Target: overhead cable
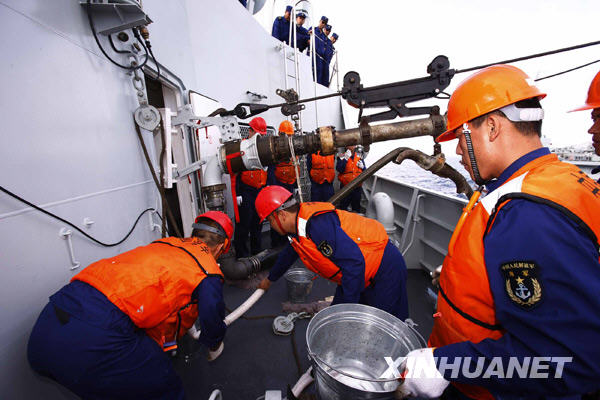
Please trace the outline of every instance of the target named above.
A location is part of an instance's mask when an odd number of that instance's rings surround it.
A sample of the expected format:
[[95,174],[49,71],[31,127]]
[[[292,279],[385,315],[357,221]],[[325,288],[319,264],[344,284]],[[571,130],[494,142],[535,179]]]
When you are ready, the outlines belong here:
[[[141,212],[137,218],[135,222],[129,231],[122,239],[117,242],[113,243],[106,243],[99,240],[95,238],[88,234],[78,227],[72,223],[30,202],[10,191],[1,186],[0,187],[0,191],[39,211],[70,226],[92,241],[102,246],[107,247],[113,247],[118,245],[124,242],[132,233],[140,219],[146,212],[150,211],[154,211],[158,214],[155,208],[148,208]],[[159,215],[158,215],[161,219],[163,218]]]

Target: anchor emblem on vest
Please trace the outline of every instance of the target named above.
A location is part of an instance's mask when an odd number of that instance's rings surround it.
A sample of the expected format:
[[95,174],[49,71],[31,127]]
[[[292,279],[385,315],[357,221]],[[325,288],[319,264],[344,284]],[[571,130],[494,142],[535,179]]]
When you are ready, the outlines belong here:
[[518,297],[523,300],[524,300],[528,299],[531,295],[531,293],[529,289],[523,284],[522,279],[518,277],[517,281],[521,280],[522,281],[518,283],[518,287],[515,290],[517,298]]

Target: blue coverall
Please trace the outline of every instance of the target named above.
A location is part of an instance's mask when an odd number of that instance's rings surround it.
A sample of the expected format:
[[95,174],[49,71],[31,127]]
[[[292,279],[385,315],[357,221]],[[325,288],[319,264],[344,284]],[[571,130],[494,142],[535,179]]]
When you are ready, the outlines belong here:
[[[522,199],[513,199],[499,211],[490,231],[484,238],[485,264],[494,301],[497,322],[507,330],[499,340],[486,339],[478,343],[462,342],[435,348],[434,357],[446,357],[449,365],[458,357],[482,357],[486,359],[483,370],[485,371],[494,357],[501,357],[503,366],[507,367],[509,357],[518,357],[519,363],[523,363],[524,357],[544,356],[553,357],[573,357],[573,362],[565,364],[562,380],[553,378],[555,371],[549,370],[551,379],[520,379],[516,373],[512,378],[467,378],[461,369],[456,382],[484,386],[500,399],[580,399],[572,393],[591,392],[599,389],[600,363],[600,266],[595,245],[579,226],[561,212],[549,206]],[[502,264],[514,261],[524,261],[536,263],[540,271],[539,277],[544,296],[538,305],[529,309],[521,308],[510,299],[505,289],[505,281],[500,268]],[[548,148],[541,148],[525,155],[509,166],[498,179],[488,184],[487,189],[491,192],[501,185],[522,166],[535,159],[549,153]],[[449,379],[452,372],[447,370],[444,378]],[[456,394],[445,398],[465,398]]]
[[[319,27],[313,27],[314,44],[315,58],[316,76],[313,70],[313,76],[319,84],[323,84],[322,78],[324,62],[326,41],[327,39],[322,31]],[[313,52],[313,49],[309,50]]]
[[[314,181],[311,176],[311,201],[316,202],[325,202],[329,200],[334,194],[333,183],[327,182],[326,181],[321,184]],[[307,171],[309,171],[309,175],[312,168],[312,155],[307,155]]]
[[329,38],[325,37],[325,42],[323,66],[321,73],[321,84],[329,88],[329,79],[330,63],[332,59],[334,53],[334,49],[333,44]]
[[283,16],[278,16],[274,21],[272,29],[272,36],[276,38],[281,41],[286,42],[284,43],[289,44],[289,37],[290,21],[285,19]]
[[[350,192],[345,198],[340,201],[338,209],[347,210],[348,206],[351,205],[352,211],[355,212],[360,212],[361,208],[360,203],[362,194],[362,190],[360,186]],[[342,173],[345,171],[348,160],[343,159],[338,157],[336,161],[336,169],[338,173]],[[361,159],[359,162],[359,168],[362,164],[362,170],[364,170],[364,160]],[[352,152],[352,159],[356,158],[356,152]],[[344,185],[340,184],[340,190]]]
[[[261,228],[260,219],[256,213],[255,204],[256,198],[260,190],[244,183],[241,179],[241,174],[237,174],[236,181],[236,193],[242,197],[242,202],[239,208],[239,212],[240,222],[236,224],[234,239],[234,245],[237,257],[239,258],[257,254],[261,251]],[[246,243],[249,233],[250,237],[250,251],[249,253]]]
[[[297,185],[284,183],[278,180],[275,174],[276,166],[268,166],[267,185],[275,185],[283,187],[291,193],[293,193]],[[270,230],[271,246],[273,247],[277,247],[287,243],[287,238],[284,236],[278,234],[272,227]]]
[[[388,241],[378,271],[370,284],[365,289],[365,260],[357,244],[342,230],[338,216],[335,212],[329,212],[312,217],[308,226],[307,237],[316,243],[326,242],[332,247],[333,253],[329,259],[342,270],[341,284],[337,287],[332,304],[347,303],[357,303],[369,305],[383,310],[403,320],[408,317],[408,306],[406,286],[407,269],[402,255],[394,245]],[[268,276],[270,281],[276,281],[284,274],[298,257],[297,253],[290,244],[281,252]]]
[[[135,326],[129,317],[118,308],[102,293],[86,283],[79,281],[73,281],[51,296],[33,329],[28,344],[28,359],[31,366],[36,372],[55,380],[82,398],[91,399],[184,399],[184,392],[181,380],[174,370],[171,361],[156,342],[143,331]],[[217,277],[206,277],[193,292],[192,297],[198,300],[199,319],[202,329],[199,341],[210,348],[216,347],[224,338],[226,327],[224,323],[225,309],[222,293],[222,281]]]

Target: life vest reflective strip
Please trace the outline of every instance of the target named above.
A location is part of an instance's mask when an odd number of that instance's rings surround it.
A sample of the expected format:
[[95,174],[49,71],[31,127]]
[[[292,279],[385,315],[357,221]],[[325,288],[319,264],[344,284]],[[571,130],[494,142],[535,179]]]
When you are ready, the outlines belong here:
[[[189,329],[198,317],[198,309],[192,297],[193,290],[208,276],[217,276],[223,280],[223,274],[210,252],[208,246],[197,238],[183,239],[170,237],[156,241],[146,246],[139,247],[111,258],[103,259],[92,264],[71,279],[86,282],[100,291],[116,306],[131,318],[132,322],[139,328],[145,329],[146,333],[162,347],[167,343],[175,341]],[[177,325],[180,330],[176,336]]]
[[[538,158],[525,165],[511,176],[508,181],[482,199],[468,216],[453,249],[448,249],[440,278],[440,294],[433,331],[429,339],[429,347],[439,347],[458,342],[469,341],[476,343],[488,338],[499,339],[506,332],[496,319],[494,301],[489,284],[484,255],[483,239],[492,226],[498,211],[513,199],[525,199],[553,207],[581,226],[595,246],[599,247],[597,239],[600,235],[600,215],[597,211],[600,205],[600,186],[590,178],[573,165],[559,161],[556,155],[550,154]],[[470,385],[454,384],[460,391],[471,398],[492,399],[492,395],[486,388]]]
[[245,171],[241,172],[241,181],[247,185],[259,189],[266,185],[267,177],[267,172],[261,169],[259,170],[255,170]]
[[297,238],[290,238],[291,244],[307,268],[325,278],[341,284],[342,276],[340,268],[321,252],[326,248],[318,249],[322,244],[315,244],[307,235],[308,228],[312,217],[329,212],[335,212],[339,219],[342,229],[358,246],[365,261],[365,287],[369,285],[379,268],[384,251],[389,239],[383,225],[377,221],[357,214],[335,209],[331,203],[321,202],[308,202],[300,204],[297,220]]
[[360,160],[360,156],[355,153],[346,163],[345,172],[338,174],[338,178],[341,183],[345,186],[346,185],[362,173],[362,169],[357,166]]
[[292,184],[296,183],[296,178],[295,169],[293,164],[290,160],[289,162],[284,162],[280,163],[276,166],[275,173],[276,178],[281,182],[288,184]]
[[312,166],[310,171],[310,175],[313,181],[319,184],[322,184],[326,181],[332,183],[335,177],[334,160],[334,155],[322,156],[317,154],[313,154],[311,162]]

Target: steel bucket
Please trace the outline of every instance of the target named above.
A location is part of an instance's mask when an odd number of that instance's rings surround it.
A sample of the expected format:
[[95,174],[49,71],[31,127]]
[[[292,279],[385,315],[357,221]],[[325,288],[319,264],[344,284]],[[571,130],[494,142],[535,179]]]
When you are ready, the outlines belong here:
[[313,366],[317,390],[320,399],[325,400],[359,399],[394,399],[394,392],[400,382],[395,378],[379,379],[389,366],[384,357],[389,357],[393,360],[405,356],[414,349],[426,347],[426,342],[419,333],[405,323],[388,313],[373,307],[357,304],[340,304],[326,308],[314,316],[308,326],[306,336],[308,350]]
[[313,283],[314,273],[305,268],[294,267],[288,270],[285,274],[289,300],[293,303],[301,303],[306,302],[308,296],[312,288]]

